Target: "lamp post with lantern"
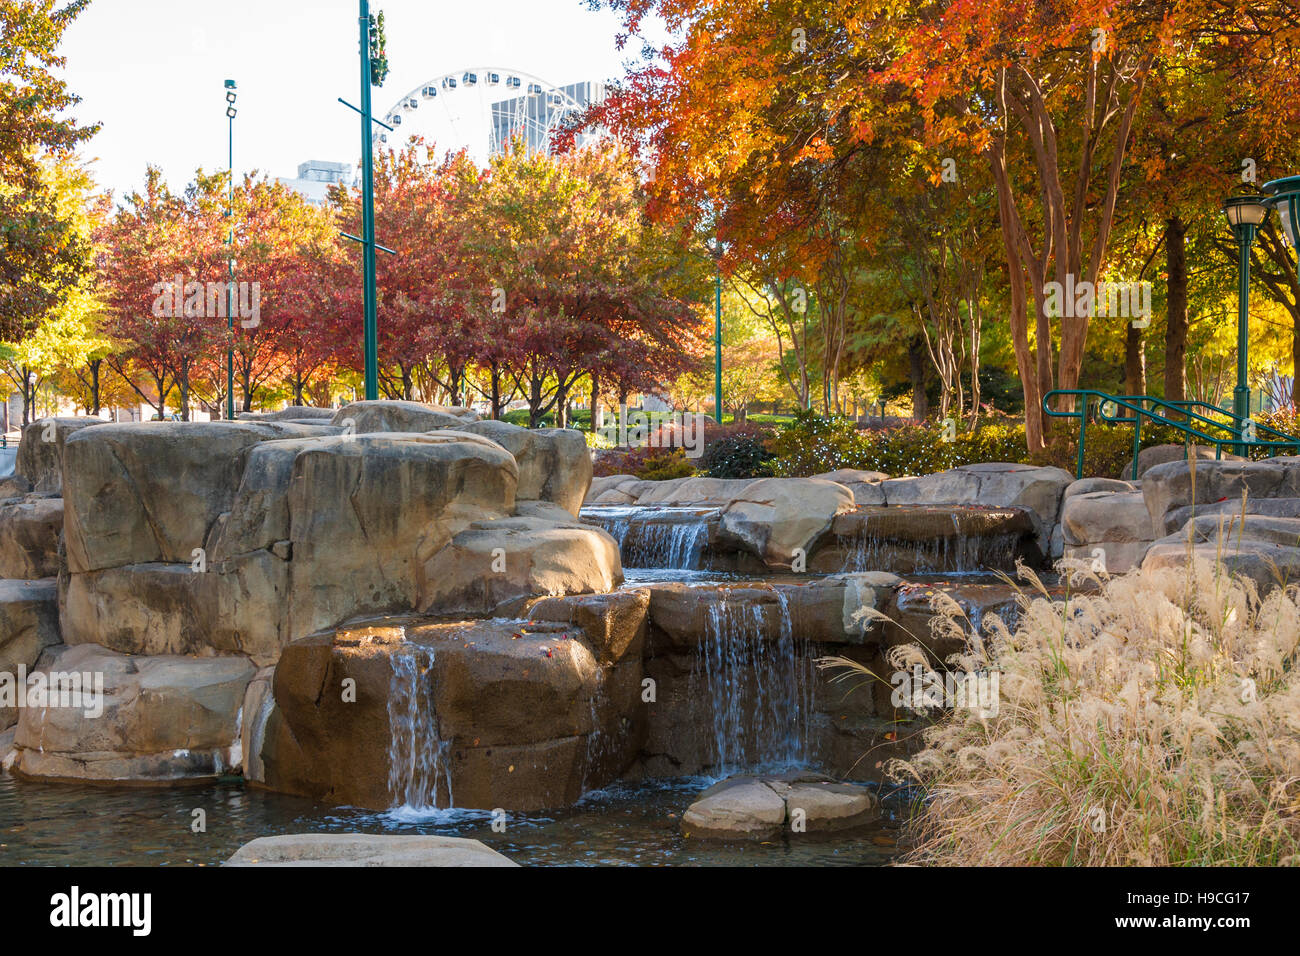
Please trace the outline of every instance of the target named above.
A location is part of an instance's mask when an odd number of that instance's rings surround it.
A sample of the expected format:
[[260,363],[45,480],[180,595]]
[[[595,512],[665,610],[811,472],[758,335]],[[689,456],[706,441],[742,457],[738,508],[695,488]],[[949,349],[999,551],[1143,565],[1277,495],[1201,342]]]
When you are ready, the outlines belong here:
[[[1223,209],[1229,224],[1232,228],[1238,245],[1238,280],[1237,373],[1233,404],[1234,426],[1241,431],[1250,417],[1250,390],[1248,385],[1250,249],[1257,231],[1266,218],[1270,206],[1264,196],[1253,194],[1230,196],[1224,203]],[[1238,444],[1237,453],[1243,454],[1246,448]]]

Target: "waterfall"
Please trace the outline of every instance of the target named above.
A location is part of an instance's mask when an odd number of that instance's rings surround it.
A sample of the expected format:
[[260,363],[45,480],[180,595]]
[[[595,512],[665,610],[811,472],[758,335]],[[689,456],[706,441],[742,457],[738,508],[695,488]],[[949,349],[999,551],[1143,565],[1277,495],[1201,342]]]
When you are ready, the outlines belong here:
[[913,573],[975,573],[996,569],[1014,571],[1019,535],[1003,533],[985,535],[962,534],[954,536],[911,541],[876,535],[837,536],[837,545],[845,557],[840,572],[888,571],[901,570]]
[[438,784],[441,778],[445,783],[451,805],[451,783],[445,758],[446,743],[439,738],[430,675],[434,656],[431,649],[407,643],[390,657],[392,671],[387,708],[390,734],[388,750],[389,769],[388,786],[394,807],[422,811],[436,809]]
[[[775,606],[751,601],[732,603],[729,590],[722,590],[723,599],[708,608],[708,624],[691,676],[691,698],[708,708],[716,776],[748,769],[799,766],[809,760],[809,727],[812,706],[813,666],[807,643],[794,636],[789,607],[784,594],[777,589]],[[772,638],[768,617],[776,611],[776,636]]]
[[709,539],[710,523],[719,513],[715,510],[668,508],[631,507],[627,508],[584,508],[581,516],[605,529],[618,543],[623,565],[628,568],[650,568],[695,570],[700,569],[704,551]]

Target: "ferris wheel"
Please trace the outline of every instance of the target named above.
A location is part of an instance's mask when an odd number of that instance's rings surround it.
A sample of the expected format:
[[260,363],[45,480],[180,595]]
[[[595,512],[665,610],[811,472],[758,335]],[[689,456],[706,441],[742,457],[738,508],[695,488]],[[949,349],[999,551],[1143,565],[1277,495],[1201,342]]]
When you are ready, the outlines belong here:
[[[603,83],[583,82],[561,87],[523,71],[493,67],[471,67],[434,77],[402,95],[382,117],[394,130],[380,135],[379,143],[397,147],[412,135],[421,135],[440,150],[465,148],[473,162],[485,167],[490,156],[500,153],[517,141],[522,141],[530,152],[550,153],[555,135],[567,120],[575,119],[587,106],[603,98]],[[592,139],[595,134],[580,135],[579,143]]]

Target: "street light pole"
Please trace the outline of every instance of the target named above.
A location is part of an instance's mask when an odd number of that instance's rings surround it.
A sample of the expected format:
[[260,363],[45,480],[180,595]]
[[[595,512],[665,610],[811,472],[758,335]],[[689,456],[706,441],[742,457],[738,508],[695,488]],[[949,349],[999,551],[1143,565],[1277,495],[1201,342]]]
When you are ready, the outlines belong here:
[[[1249,358],[1249,299],[1250,249],[1259,226],[1267,216],[1268,208],[1262,197],[1254,195],[1232,196],[1224,202],[1224,211],[1238,243],[1238,273],[1237,378],[1233,396],[1234,427],[1241,431],[1250,417],[1250,390],[1248,384]],[[1247,445],[1238,443],[1236,453],[1243,456],[1248,450]]]
[[720,242],[715,236],[713,250],[715,261],[715,334],[714,338],[715,352],[715,420],[720,426],[723,421],[722,386],[721,378],[722,374],[722,284],[720,267],[722,252],[722,247]]
[[375,242],[373,191],[373,136],[371,110],[371,94],[372,74],[370,50],[370,16],[368,0],[360,0],[360,21],[361,104],[363,221],[362,244],[363,262],[365,399],[372,400],[377,399],[377,320]]
[[234,259],[233,181],[234,177],[233,164],[233,122],[237,112],[235,105],[237,94],[235,80],[227,79],[224,84],[226,91],[228,126],[228,166],[229,172],[227,217],[228,221],[228,267],[227,306],[228,329],[226,419],[234,420],[233,320],[236,309],[234,283],[235,264]]

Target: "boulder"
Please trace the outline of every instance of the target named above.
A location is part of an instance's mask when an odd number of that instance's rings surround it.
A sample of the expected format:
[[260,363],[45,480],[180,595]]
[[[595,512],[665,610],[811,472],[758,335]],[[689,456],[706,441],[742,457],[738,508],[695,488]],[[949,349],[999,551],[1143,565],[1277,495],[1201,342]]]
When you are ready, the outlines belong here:
[[307,406],[288,406],[277,411],[257,413],[242,412],[237,415],[239,420],[268,421],[316,422],[323,424],[330,424],[336,413],[335,409],[327,408],[318,408]]
[[735,840],[771,840],[779,837],[786,820],[786,801],[763,781],[753,777],[743,776],[729,778],[705,790],[683,814],[680,826],[683,836],[695,838]]
[[281,423],[224,421],[207,423],[169,422],[106,424],[72,433],[64,445],[67,480],[64,490],[66,547],[69,571],[80,572],[152,562],[191,562],[194,549],[207,546],[208,534],[221,514],[230,511],[248,450],[263,441],[317,434],[313,427]]
[[331,420],[334,425],[350,429],[351,433],[392,432],[417,433],[441,429],[454,429],[478,420],[478,415],[470,408],[430,405],[409,401],[380,399],[354,402],[336,410]]
[[105,782],[156,783],[212,777],[240,765],[239,721],[245,690],[256,670],[245,657],[130,657],[93,645],[53,648],[43,656],[39,670],[54,685],[74,674],[83,675],[83,688],[97,690],[72,701],[73,706],[28,706],[20,711],[15,743],[14,773],[30,778]]
[[442,836],[414,835],[393,836],[355,833],[342,834],[308,833],[256,838],[242,846],[222,865],[234,867],[259,866],[313,866],[371,867],[375,866],[426,867],[512,867],[518,865],[478,840]]
[[1139,565],[1148,546],[1155,539],[1144,497],[1140,491],[1096,491],[1066,496],[1062,510],[1062,525],[1066,557],[1093,562],[1104,560],[1104,570],[1111,574],[1123,573]]
[[409,617],[351,625],[289,644],[274,674],[274,708],[266,725],[260,759],[267,787],[331,802],[378,808],[412,803],[527,810],[571,804],[587,786],[600,786],[626,767],[633,753],[623,750],[620,762],[598,764],[603,738],[637,716],[640,660],[625,672],[602,665],[583,631],[563,625],[503,620],[448,622]]
[[426,613],[492,614],[507,603],[541,595],[552,596],[610,591],[623,582],[618,545],[606,531],[575,521],[559,522],[537,517],[511,517],[473,523],[422,563],[417,606]]
[[[1204,461],[1216,460],[1220,455],[1213,446],[1193,446],[1189,449],[1180,444],[1166,444],[1147,447],[1139,451],[1136,479],[1142,479],[1151,468],[1172,462],[1186,461],[1189,456]],[[1117,477],[1127,481],[1133,480],[1133,460],[1129,459]],[[1223,452],[1221,456],[1221,460],[1242,461],[1242,457]]]
[[38,493],[58,495],[62,493],[62,461],[64,445],[69,436],[87,427],[105,424],[104,420],[96,417],[53,417],[38,420],[24,426],[15,463],[15,473],[26,478],[31,482],[32,490]]
[[691,477],[658,481],[643,480],[630,475],[617,475],[594,479],[584,504],[608,506],[633,505],[668,507],[723,507],[740,495],[756,479],[723,479],[707,477]]
[[187,654],[192,655],[243,654],[262,667],[277,660],[284,638],[284,610],[288,584],[288,564],[269,550],[232,558],[199,572],[193,564],[148,563],[74,574],[65,577],[59,603],[66,644],[97,644],[122,653],[141,655]]
[[1248,497],[1245,501],[1227,498],[1221,501],[1178,507],[1165,514],[1163,531],[1170,533],[1185,526],[1194,515],[1230,515],[1242,513],[1281,518],[1300,518],[1300,498],[1285,497],[1269,498]]
[[725,506],[743,496],[750,487],[757,482],[753,479],[725,479],[706,477],[688,477],[663,481],[640,481],[631,487],[619,486],[622,490],[635,496],[637,505],[678,506],[701,506],[718,507]]
[[881,483],[890,477],[883,472],[844,468],[830,472],[812,476],[819,479],[830,481],[843,485],[850,490],[859,505],[882,505],[886,504]]
[[1091,477],[1074,481],[1065,490],[1063,500],[1071,497],[1075,495],[1088,494],[1099,492],[1126,493],[1140,491],[1140,483],[1108,478]]
[[487,437],[503,446],[515,459],[519,469],[517,499],[554,502],[576,517],[592,482],[592,461],[583,433],[570,429],[526,429],[502,421],[488,420],[459,425],[460,430]]
[[581,629],[601,664],[616,664],[626,660],[640,660],[648,620],[651,590],[643,588],[634,590],[619,590],[604,594],[578,595],[542,598],[531,603],[526,610],[529,621],[562,623]]
[[1300,497],[1300,457],[1289,456],[1257,461],[1175,461],[1151,467],[1143,477],[1142,490],[1153,528],[1160,535],[1169,534],[1181,526],[1182,515],[1170,516],[1181,508],[1231,501],[1240,511],[1244,494],[1249,511],[1251,500]]
[[[490,440],[462,433],[412,434],[382,433],[265,443],[252,451],[230,513],[220,526],[210,559],[221,570],[245,556],[287,554],[281,644],[357,616],[408,610],[418,606],[423,564],[474,522],[508,515],[514,506],[516,467],[510,455]],[[246,584],[243,591],[269,593],[276,581]],[[265,561],[267,572],[278,575],[281,563]]]
[[598,504],[605,505],[630,505],[635,504],[635,497],[629,493],[622,491],[620,486],[636,484],[639,480],[633,475],[620,474],[611,476],[593,477],[583,504],[590,505]]
[[64,502],[62,498],[33,496],[0,504],[0,578],[35,579],[56,576],[59,571],[58,540],[63,527]]
[[14,474],[0,479],[0,502],[23,497],[32,492],[33,488],[32,482],[22,475]]
[[854,497],[843,485],[816,479],[760,479],[749,484],[726,506],[721,518],[719,537],[759,557],[771,567],[790,567],[800,553],[806,558],[813,543],[829,529],[835,516],[854,510]]
[[766,779],[766,784],[785,800],[788,825],[793,834],[825,835],[853,829],[873,823],[878,817],[878,801],[874,793],[863,786],[837,782],[816,774],[798,773]]
[[1155,541],[1147,551],[1142,562],[1142,568],[1184,568],[1189,559],[1221,563],[1228,572],[1252,579],[1262,594],[1281,586],[1293,586],[1300,578],[1300,518],[1283,518],[1260,515],[1198,515],[1179,531]]
[[774,840],[788,826],[792,835],[837,833],[870,824],[878,818],[878,803],[873,792],[861,786],[835,782],[817,774],[794,773],[775,776],[737,775],[716,784],[703,792],[683,815],[680,827],[685,837],[720,840]]
[[[170,491],[160,483],[134,499],[151,523],[137,530],[129,548],[96,538],[82,550],[102,560],[71,562],[62,597],[69,644],[94,643],[135,654],[245,654],[261,667],[275,662],[283,643],[360,615],[412,610],[417,605],[423,564],[474,521],[506,517],[513,510],[517,466],[507,451],[484,437],[463,433],[337,435],[258,441],[259,432],[297,427],[273,423],[227,423],[237,439],[254,439],[239,449],[237,466],[225,471],[212,461],[202,467],[206,514],[196,519],[160,503]],[[171,559],[109,563],[131,551],[157,554],[165,542]],[[105,521],[108,504],[81,506],[85,526]],[[182,532],[199,537],[194,549],[182,550]],[[213,435],[219,447],[231,432],[221,429]],[[170,492],[183,499],[184,485]]]
[[[9,675],[16,681],[20,668],[29,670],[35,666],[44,649],[60,642],[56,582],[52,579],[39,581],[0,580],[0,675]],[[16,700],[11,703],[0,697],[0,730],[12,726],[17,720]]]

